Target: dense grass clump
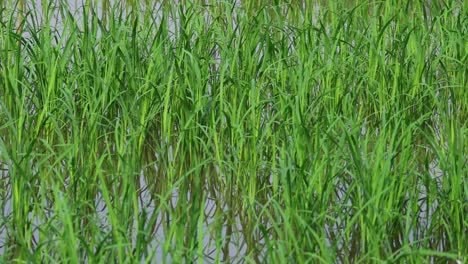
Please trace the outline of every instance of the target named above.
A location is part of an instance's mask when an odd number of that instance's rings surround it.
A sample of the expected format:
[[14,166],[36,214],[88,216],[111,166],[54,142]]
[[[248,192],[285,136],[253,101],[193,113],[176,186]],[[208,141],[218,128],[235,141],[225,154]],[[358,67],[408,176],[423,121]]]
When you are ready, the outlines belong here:
[[166,262],[369,263],[385,261],[392,263],[450,262],[467,261],[468,234],[468,1],[383,1],[186,1],[85,1],[81,4],[74,1],[37,1],[2,1],[0,14],[0,203],[3,213],[0,222],[0,261],[97,263],[116,262]]

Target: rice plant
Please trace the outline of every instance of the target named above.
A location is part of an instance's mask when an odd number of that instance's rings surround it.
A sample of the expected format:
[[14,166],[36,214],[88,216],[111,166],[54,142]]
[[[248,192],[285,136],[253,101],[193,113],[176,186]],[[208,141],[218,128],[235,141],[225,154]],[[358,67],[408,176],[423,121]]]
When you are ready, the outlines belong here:
[[0,203],[3,213],[0,222],[0,262],[34,262],[257,263],[463,263],[468,258],[468,5],[466,1],[412,1],[406,0],[366,1],[254,1],[181,0],[177,1],[66,1],[62,0],[20,1],[0,1]]

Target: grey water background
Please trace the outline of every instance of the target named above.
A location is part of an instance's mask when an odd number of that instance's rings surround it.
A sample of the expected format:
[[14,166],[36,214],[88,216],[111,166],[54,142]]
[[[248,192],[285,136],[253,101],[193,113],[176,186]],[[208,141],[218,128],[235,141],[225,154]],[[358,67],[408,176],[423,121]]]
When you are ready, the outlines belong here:
[[[242,227],[238,218],[238,224],[233,227],[232,239],[230,240],[228,256],[223,256],[224,252],[221,252],[221,259],[229,259],[233,260],[246,254],[247,246],[241,235],[241,231]],[[165,256],[162,244],[166,242],[166,236],[162,227],[165,221],[160,213],[157,220],[157,228],[154,234],[154,240],[150,250],[155,252],[155,257],[152,263],[161,263]],[[152,198],[147,186],[143,172],[140,177],[140,186],[142,186],[138,203],[140,208],[144,208],[150,212],[157,210],[158,206]],[[216,202],[208,196],[205,202],[205,221],[203,229],[207,231],[215,220],[213,215],[216,210],[226,211],[229,208],[217,208]],[[109,226],[107,219],[108,212],[103,197],[97,196],[95,205],[99,220],[103,226]],[[209,236],[209,232],[206,232],[207,235],[203,238],[203,252],[207,258],[214,258],[216,251],[215,238]],[[86,0],[75,0],[73,1],[68,1],[69,6],[69,10],[81,24],[83,17],[82,13]],[[59,13],[55,12],[50,22],[51,29],[60,33],[63,27],[63,22]],[[3,219],[12,214],[12,203],[11,198],[7,197],[6,200],[1,202],[2,206],[2,215]],[[4,246],[7,240],[7,231],[5,226],[0,220],[0,254],[4,253]],[[40,14],[43,9],[42,1],[36,0],[36,2],[29,3],[28,9],[39,14],[37,23],[42,23]],[[179,203],[179,190],[175,187],[170,194],[171,205]],[[441,177],[442,173],[434,161],[431,165],[431,177]],[[425,215],[421,215],[421,219],[425,219],[430,218],[434,208],[426,208],[422,202],[421,206]],[[8,167],[4,164],[0,163],[0,176],[3,180],[8,177]],[[340,228],[340,220],[338,219],[336,226],[325,226],[323,229],[328,230]],[[151,8],[158,11],[162,6],[155,1]],[[228,232],[228,226],[223,226],[222,236],[226,237]],[[99,14],[102,14],[102,6],[98,4],[95,11]],[[33,236],[38,240],[40,231],[36,230]],[[177,24],[177,18],[175,18],[172,24],[174,30]],[[258,241],[259,245],[265,244],[265,238]],[[32,225],[41,225],[36,218]],[[337,195],[343,197],[346,195],[342,191]],[[366,129],[364,126],[361,133],[366,134]],[[112,0],[111,6],[116,3]],[[165,260],[170,262],[170,257]],[[412,236],[408,239],[413,240]],[[327,244],[331,245],[330,240]],[[343,190],[346,188],[338,188]],[[2,193],[1,197],[5,197]],[[31,20],[31,17],[26,18]],[[270,179],[271,183],[274,180]],[[27,38],[27,31],[25,35]],[[136,238],[131,239],[136,240]]]
[[[227,237],[229,232],[231,236],[227,254],[220,249],[220,259],[229,259],[233,261],[240,258],[246,254],[247,246],[240,233],[241,227],[239,219],[237,226],[229,227],[233,230],[228,232],[228,226],[224,226],[221,233],[222,237]],[[171,256],[164,252],[164,245],[167,241],[163,226],[167,223],[167,219],[163,219],[163,215],[159,214],[157,218],[156,229],[153,235],[154,238],[151,247],[147,251],[155,253],[151,263],[161,263],[165,260],[171,263]],[[143,173],[140,174],[140,187],[138,204],[140,208],[145,208],[149,216],[157,210],[158,206],[152,198]],[[59,1],[50,1],[53,3],[49,6],[50,12],[50,30],[56,33],[60,36],[63,30],[64,22],[56,5],[61,4]],[[25,9],[34,14],[31,16],[25,16],[28,21],[41,25],[44,22],[42,13],[44,9],[43,1],[39,0],[29,1]],[[95,207],[100,225],[108,229],[111,225],[107,217],[109,212],[104,199],[99,193],[95,201]],[[218,209],[213,198],[208,197],[205,201],[205,221],[203,225],[203,231],[208,230],[215,220],[214,215],[216,210],[227,211],[227,208]],[[68,10],[74,17],[79,25],[83,23],[83,10],[87,1],[85,0],[68,1]],[[0,201],[2,212],[2,218],[4,220],[13,214],[13,208],[11,194],[11,186],[9,191],[7,186],[2,186],[2,191],[7,193],[10,192],[10,197],[5,194],[0,194],[0,198],[5,197],[5,201]],[[209,231],[203,238],[203,250],[205,258],[214,260],[216,253],[216,238],[210,237]],[[0,223],[0,255],[5,254],[5,247],[9,237],[7,227],[2,220]],[[33,227],[38,227],[43,224],[38,218],[32,219],[33,233],[33,239],[35,243],[40,244],[39,237],[39,229]],[[169,200],[172,206],[176,205],[179,201],[179,190],[176,186],[170,194]],[[9,175],[8,165],[0,163],[0,179],[8,179]],[[102,18],[102,4],[98,3],[93,9]],[[155,0],[150,8],[157,11],[163,6]],[[174,31],[179,19],[176,17],[170,24],[170,30]],[[30,36],[26,30],[22,34],[26,39]],[[58,45],[58,39],[52,39],[54,45]],[[115,0],[110,1],[111,6],[117,3]],[[136,234],[132,239],[133,244],[136,242]],[[9,11],[14,13],[18,12],[16,8]],[[0,162],[2,157],[1,148],[0,149]],[[172,146],[168,150],[172,153]],[[259,245],[264,242],[258,241]],[[136,231],[136,225],[133,230]],[[138,232],[131,232],[135,234]]]

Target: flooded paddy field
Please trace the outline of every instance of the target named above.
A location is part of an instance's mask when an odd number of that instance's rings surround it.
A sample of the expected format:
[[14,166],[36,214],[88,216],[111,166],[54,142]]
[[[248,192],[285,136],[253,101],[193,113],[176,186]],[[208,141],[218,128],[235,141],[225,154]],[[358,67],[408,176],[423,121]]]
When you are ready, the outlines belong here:
[[0,249],[0,261],[26,262],[233,263],[422,263],[464,263],[468,249],[468,91],[468,5],[460,1],[194,1],[47,1],[1,1],[0,8]]

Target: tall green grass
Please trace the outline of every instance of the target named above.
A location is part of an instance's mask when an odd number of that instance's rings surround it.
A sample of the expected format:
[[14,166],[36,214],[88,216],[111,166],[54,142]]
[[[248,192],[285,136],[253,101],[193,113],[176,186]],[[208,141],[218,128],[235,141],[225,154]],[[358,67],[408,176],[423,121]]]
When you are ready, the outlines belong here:
[[42,1],[42,8],[33,2],[3,1],[0,16],[0,203],[3,213],[0,222],[1,261],[30,262],[221,262],[406,263],[466,261],[468,249],[468,127],[468,4],[463,1],[180,1],[177,5],[170,1],[88,1],[74,13],[67,1]]

